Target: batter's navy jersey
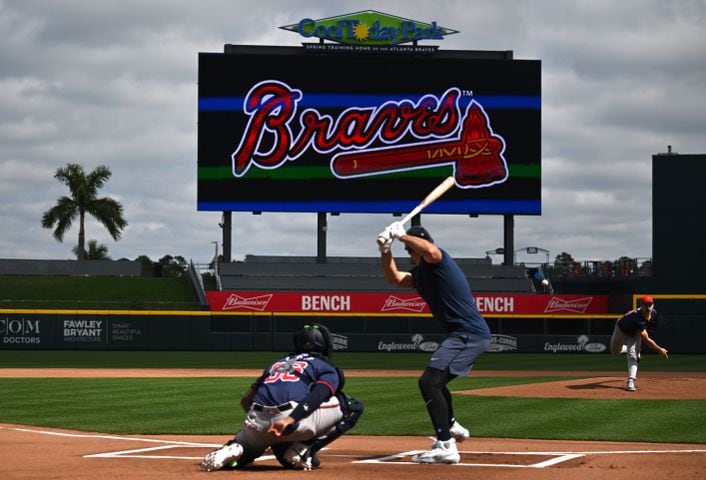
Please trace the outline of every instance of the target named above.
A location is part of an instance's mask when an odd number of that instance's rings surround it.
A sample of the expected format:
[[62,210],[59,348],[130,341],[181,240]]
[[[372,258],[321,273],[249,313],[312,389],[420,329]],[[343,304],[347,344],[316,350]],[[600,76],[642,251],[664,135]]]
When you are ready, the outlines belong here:
[[650,329],[655,323],[654,321],[658,315],[656,310],[652,308],[650,319],[648,320],[644,318],[640,308],[638,308],[628,312],[618,320],[617,324],[621,331],[628,335],[634,335],[646,329]]
[[317,384],[323,384],[329,387],[332,395],[338,390],[341,383],[340,371],[320,356],[305,353],[286,357],[275,362],[264,370],[263,374],[254,382],[253,386],[257,391],[252,401],[261,405],[270,406],[280,405],[290,401],[295,401],[299,402],[307,396],[312,388]]
[[438,263],[426,263],[422,257],[418,266],[413,267],[411,271],[414,281],[414,286],[417,291],[427,303],[434,317],[442,322],[446,333],[461,332],[468,333],[480,338],[491,339],[491,333],[485,321],[478,310],[466,278],[459,266],[446,251],[441,250],[442,260]]

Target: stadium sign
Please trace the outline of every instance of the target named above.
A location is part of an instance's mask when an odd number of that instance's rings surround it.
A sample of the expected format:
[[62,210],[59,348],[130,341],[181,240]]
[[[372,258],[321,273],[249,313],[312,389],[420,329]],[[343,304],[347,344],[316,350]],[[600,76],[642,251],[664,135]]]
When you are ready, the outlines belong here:
[[[402,316],[431,315],[428,306],[417,293],[397,293],[331,292],[261,291],[205,291],[211,311],[282,313],[335,313],[396,315]],[[473,296],[479,311],[488,318],[509,318],[518,316],[553,317],[578,317],[608,316],[617,318],[620,314],[610,312],[607,295],[592,295],[587,297],[580,295],[521,294],[511,293],[481,293]],[[579,301],[583,309],[577,310],[573,305]],[[558,302],[569,307],[561,308],[555,307]]]
[[304,18],[295,24],[279,27],[285,30],[297,33],[305,38],[317,38],[322,41],[327,40],[341,44],[379,46],[390,46],[422,40],[443,40],[445,35],[458,33],[458,31],[438,26],[435,21],[428,23],[407,19],[371,10],[314,20],[310,18]]

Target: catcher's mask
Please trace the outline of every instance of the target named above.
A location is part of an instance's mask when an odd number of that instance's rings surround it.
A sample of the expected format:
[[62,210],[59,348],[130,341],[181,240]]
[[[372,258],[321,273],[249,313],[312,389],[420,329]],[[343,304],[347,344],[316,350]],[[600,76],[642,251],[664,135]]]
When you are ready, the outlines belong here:
[[329,330],[324,326],[317,323],[311,323],[303,326],[301,330],[295,333],[294,340],[295,353],[309,353],[316,352],[330,358],[332,354],[333,349]]

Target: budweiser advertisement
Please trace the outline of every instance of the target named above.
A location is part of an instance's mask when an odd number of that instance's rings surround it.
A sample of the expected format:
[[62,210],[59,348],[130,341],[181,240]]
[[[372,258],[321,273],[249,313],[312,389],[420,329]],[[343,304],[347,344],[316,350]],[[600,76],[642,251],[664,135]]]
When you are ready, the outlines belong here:
[[[229,291],[206,291],[211,310],[228,312],[299,313],[315,312],[324,313],[379,314],[396,314],[400,315],[421,314],[430,314],[429,308],[422,298],[414,293],[378,293],[282,292]],[[582,315],[588,316],[618,314],[608,311],[608,295],[557,295],[535,294],[479,294],[474,296],[478,308],[485,316],[539,315],[548,317]]]
[[541,215],[541,61],[513,59],[507,52],[438,51],[421,54],[328,51],[322,54],[293,47],[277,47],[226,45],[224,53],[200,53],[198,88],[198,211],[221,211],[391,213],[409,211],[418,203],[419,192],[429,191],[445,177],[453,176],[457,187],[427,209],[428,213]]

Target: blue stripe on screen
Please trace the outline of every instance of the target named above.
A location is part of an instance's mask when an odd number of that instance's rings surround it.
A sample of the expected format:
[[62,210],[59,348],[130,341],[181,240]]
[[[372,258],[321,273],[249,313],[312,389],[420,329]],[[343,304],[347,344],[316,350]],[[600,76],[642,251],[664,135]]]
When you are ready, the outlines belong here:
[[[262,201],[223,201],[219,202],[199,201],[196,206],[198,211],[233,211],[298,212],[313,212],[318,211],[348,213],[386,213],[395,212],[404,213],[412,210],[419,202],[414,200],[406,201],[393,201],[366,202],[356,201],[275,201],[270,202]],[[439,201],[426,208],[425,213],[474,214],[504,214],[537,215],[541,214],[541,201],[530,199],[498,199],[496,200],[479,200],[459,201],[455,200]]]
[[[299,104],[300,108],[347,108],[351,106],[365,107],[378,106],[388,101],[410,100],[414,102],[419,101],[420,95],[399,95],[395,96],[383,95],[325,94],[317,94],[307,93]],[[466,107],[473,98],[486,109],[532,109],[537,110],[541,109],[541,96],[523,95],[482,95],[474,97],[460,97],[460,107]],[[198,108],[200,112],[217,111],[242,111],[244,97],[199,97],[198,102]]]

